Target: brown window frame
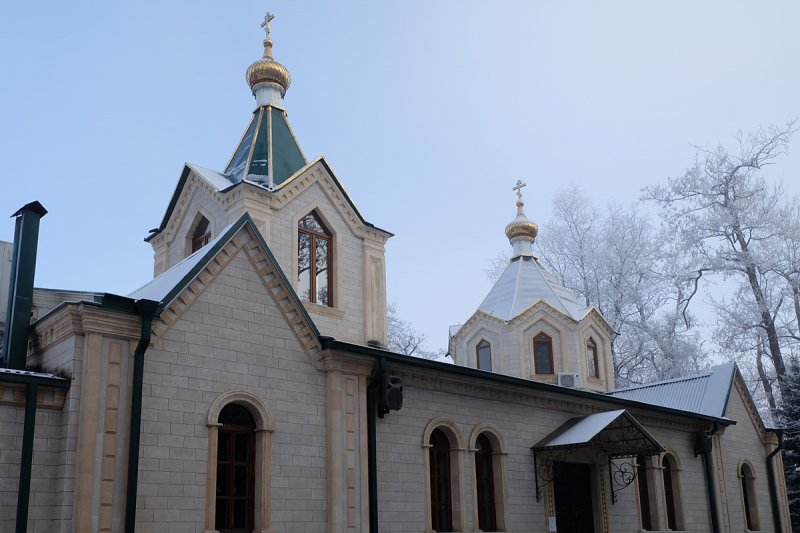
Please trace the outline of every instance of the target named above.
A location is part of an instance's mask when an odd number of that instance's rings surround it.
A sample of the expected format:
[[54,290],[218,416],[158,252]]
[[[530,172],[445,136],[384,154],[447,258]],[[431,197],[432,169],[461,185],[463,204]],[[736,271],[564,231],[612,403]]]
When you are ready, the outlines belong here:
[[755,486],[755,474],[751,465],[745,462],[739,467],[740,486],[742,494],[743,510],[746,528],[750,531],[760,531],[760,526],[757,505]]
[[[492,371],[492,351],[491,344],[487,339],[482,339],[476,346],[476,368],[480,370]],[[488,349],[488,368],[484,368],[481,364],[481,349]]]
[[[334,256],[333,249],[333,238],[331,234],[316,212],[312,211],[299,219],[297,228],[298,232],[297,237],[298,241],[298,260],[300,251],[300,234],[304,234],[308,235],[310,240],[309,249],[309,257],[310,299],[305,299],[299,284],[299,272],[296,273],[298,282],[298,290],[300,298],[305,301],[329,307],[334,307],[333,290],[333,275],[332,277]],[[318,240],[326,241],[328,253],[327,262],[327,278],[328,284],[327,293],[327,303],[321,303],[317,302],[317,292],[316,288],[317,280],[316,253],[317,243]],[[317,224],[322,228],[324,233],[317,232],[309,228],[301,227],[301,222],[310,216],[313,217]]]
[[210,242],[211,235],[210,222],[204,217],[202,217],[198,222],[192,235],[191,246],[191,253],[194,253]]
[[[533,349],[534,373],[538,375],[551,375],[555,374],[555,370],[553,352],[553,342],[551,337],[544,332],[540,332],[533,338]],[[546,345],[548,349],[550,372],[540,372],[537,354],[537,347],[542,345]]]
[[596,378],[600,378],[600,370],[598,354],[598,348],[597,344],[591,336],[586,343],[587,353],[587,365],[591,362],[593,366],[589,366],[587,369],[589,377]]
[[657,519],[653,516],[651,502],[651,497],[648,471],[645,457],[641,455],[637,457],[637,468],[636,478],[639,496],[639,511],[642,531],[653,531],[654,527],[657,523]]
[[432,431],[429,441],[430,447],[429,451],[431,522],[433,530],[439,532],[448,532],[453,531],[452,492],[451,451],[450,441],[443,429],[437,428]]
[[[255,519],[255,472],[256,468],[255,453],[256,444],[255,433],[255,423],[251,414],[245,407],[237,404],[228,404],[220,412],[219,420],[221,424],[218,430],[217,440],[218,444],[216,468],[217,468],[216,508],[215,529],[222,533],[241,533],[253,531]],[[226,410],[240,411],[237,415],[246,416],[248,424],[227,423],[222,420],[227,415]],[[245,527],[235,527],[236,502],[244,502],[245,510]],[[243,466],[245,470],[245,492],[244,496],[236,494],[236,474]],[[241,438],[247,442],[247,459],[239,460],[236,456],[236,447]],[[224,478],[219,474],[225,472]],[[221,507],[223,515],[219,515]]]
[[497,514],[494,481],[494,455],[489,437],[482,433],[477,437],[475,445],[475,459],[478,517],[479,528],[483,531],[497,531]]

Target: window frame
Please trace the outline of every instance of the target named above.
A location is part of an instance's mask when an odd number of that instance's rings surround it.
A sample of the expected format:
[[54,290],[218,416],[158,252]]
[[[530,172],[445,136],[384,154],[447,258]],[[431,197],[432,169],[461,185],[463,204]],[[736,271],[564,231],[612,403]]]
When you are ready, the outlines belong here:
[[636,457],[636,478],[638,505],[638,510],[640,521],[640,526],[643,531],[657,531],[659,528],[659,522],[656,502],[654,498],[655,494],[655,487],[652,473],[652,469],[648,463],[648,457],[640,455]]
[[206,422],[208,430],[208,448],[206,478],[205,517],[205,530],[214,532],[216,523],[216,496],[219,431],[220,427],[219,416],[226,405],[234,403],[248,410],[254,421],[255,445],[254,472],[253,531],[270,530],[271,458],[272,433],[274,429],[274,420],[271,413],[262,399],[249,391],[234,389],[221,394],[210,404]]
[[737,474],[740,479],[740,489],[742,501],[742,509],[745,526],[747,531],[761,531],[758,509],[756,489],[755,488],[755,472],[752,465],[747,460],[740,463]]
[[[482,338],[476,345],[476,369],[492,372],[492,349],[491,342],[484,338]],[[481,364],[481,351],[484,349],[488,349],[488,368],[483,368]]]
[[591,378],[600,379],[600,363],[598,351],[598,345],[590,335],[586,343],[587,369],[587,375]]
[[[429,466],[430,486],[431,527],[434,531],[449,532],[454,531],[453,524],[453,497],[451,455],[452,445],[445,432],[440,428],[435,428],[431,433],[429,441]],[[444,507],[444,514],[439,511],[440,507]],[[443,465],[442,472],[437,466]]]
[[[549,335],[542,331],[541,331],[533,337],[533,356],[534,374],[546,376],[547,375],[555,375],[556,371],[554,363],[553,342],[553,338]],[[550,372],[540,372],[537,354],[537,346],[544,345],[548,347],[549,362]]]
[[481,433],[475,441],[475,478],[477,493],[476,503],[478,516],[478,527],[483,531],[497,531],[497,514],[494,463],[493,456],[494,452],[491,441],[485,433]]
[[433,522],[432,493],[434,489],[431,485],[431,436],[437,429],[442,431],[450,443],[449,456],[452,532],[463,531],[466,523],[463,479],[464,481],[464,453],[466,449],[464,436],[456,423],[449,418],[437,417],[428,422],[421,436],[421,445],[423,452],[424,481],[425,529],[428,533],[435,531],[432,526]]
[[193,230],[189,236],[189,255],[193,254],[209,243],[211,238],[211,224],[208,218],[201,214],[198,214],[198,218],[193,226]]
[[[255,422],[249,410],[245,407],[236,403],[229,403],[220,411],[217,452],[217,486],[216,507],[219,508],[221,498],[226,501],[226,520],[221,525],[217,508],[215,520],[215,529],[221,533],[252,531],[255,523],[255,472],[256,468],[255,455]],[[249,420],[247,424],[227,423],[221,421],[226,412],[227,409],[240,410]],[[245,525],[239,528],[235,527],[236,500],[245,502]],[[236,496],[236,480],[237,472],[241,467],[245,467],[245,496]],[[242,439],[247,443],[247,457],[241,461],[237,456],[237,446]],[[219,482],[220,467],[226,471],[227,482],[220,495]],[[223,436],[227,436],[227,446],[223,446]],[[222,449],[226,449],[226,454],[221,453]]]
[[660,463],[661,467],[664,496],[666,519],[666,524],[669,529],[675,531],[681,531],[685,529],[681,486],[680,479],[680,467],[676,456],[672,453],[668,452],[663,455]]
[[[328,228],[316,210],[312,210],[298,219],[296,225],[296,258],[297,265],[295,276],[298,295],[302,301],[316,304],[325,307],[335,307],[333,282],[334,246],[333,234]],[[318,303],[317,298],[317,278],[318,274],[316,262],[317,240],[327,242],[327,303]],[[310,299],[304,298],[303,289],[300,285],[300,245],[301,233],[309,236],[309,293]],[[322,229],[322,233],[309,228],[302,227],[303,220],[311,216]]]

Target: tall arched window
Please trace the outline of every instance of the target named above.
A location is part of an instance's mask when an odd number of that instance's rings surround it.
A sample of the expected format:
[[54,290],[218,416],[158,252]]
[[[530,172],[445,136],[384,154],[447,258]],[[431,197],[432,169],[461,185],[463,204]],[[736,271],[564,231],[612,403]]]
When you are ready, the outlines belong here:
[[201,248],[209,242],[211,234],[209,221],[204,217],[202,217],[198,222],[192,235],[191,252],[192,254]]
[[492,371],[491,350],[491,344],[483,338],[476,347],[477,364],[477,368],[481,370]]
[[553,374],[554,372],[552,339],[544,333],[539,333],[534,339],[534,370],[536,374]]
[[746,528],[751,531],[759,530],[759,521],[756,501],[755,484],[755,477],[751,465],[747,463],[743,463],[740,468],[739,476],[740,478]]
[[314,211],[300,220],[298,224],[298,254],[297,269],[298,293],[303,300],[326,306],[333,306],[332,289],[332,258],[331,235]]
[[429,454],[431,501],[432,530],[439,532],[448,532],[453,530],[451,481],[450,448],[450,443],[444,432],[437,428],[431,433]]
[[251,414],[246,408],[236,404],[227,404],[220,413],[218,435],[216,488],[216,511],[215,528],[222,533],[252,531],[254,527],[255,463],[255,423]]
[[666,454],[662,459],[662,471],[666,508],[666,514],[668,529],[673,530],[684,530],[684,523],[681,498],[679,472],[676,460],[671,454]]
[[596,342],[590,337],[587,342],[586,347],[587,363],[588,373],[589,377],[599,378],[599,368],[598,351]]
[[486,435],[482,434],[476,439],[475,448],[475,459],[477,494],[478,519],[479,527],[482,531],[497,531],[497,524],[495,502],[493,455],[492,445]]
[[646,463],[646,456],[637,456],[637,472],[636,477],[639,499],[639,506],[642,530],[652,531],[658,522],[654,503],[651,497],[651,482],[650,477]]

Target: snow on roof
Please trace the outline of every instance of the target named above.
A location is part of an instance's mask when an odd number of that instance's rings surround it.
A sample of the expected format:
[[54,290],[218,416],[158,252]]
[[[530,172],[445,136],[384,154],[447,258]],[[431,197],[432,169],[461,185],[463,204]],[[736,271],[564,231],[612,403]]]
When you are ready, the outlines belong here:
[[569,425],[562,430],[558,430],[551,434],[546,438],[538,443],[535,447],[551,447],[581,444],[588,442],[609,425],[625,412],[625,410],[615,410],[606,412],[597,413],[580,418],[576,418],[569,421]]
[[724,417],[727,400],[733,381],[736,367],[734,363],[728,363],[714,367],[707,372],[703,374],[668,380],[612,391],[607,394],[615,397],[720,418]]
[[190,163],[185,164],[197,175],[206,181],[216,189],[216,190],[221,191],[231,187],[234,183],[227,177],[219,172]]
[[44,378],[57,379],[66,381],[66,379],[60,376],[50,373],[37,372],[31,371],[14,369],[10,368],[0,368],[0,373],[4,374],[8,374],[24,376],[37,377]]
[[539,299],[543,300],[576,321],[580,321],[589,309],[584,305],[534,258],[522,258],[511,261],[479,307],[482,310],[504,320],[508,321],[519,315]]
[[236,221],[225,228],[213,239],[206,245],[144,285],[130,293],[128,297],[136,300],[143,299],[166,303],[162,302],[176,286],[199,264],[215,249],[215,245],[222,240],[229,238],[229,230],[241,221]]

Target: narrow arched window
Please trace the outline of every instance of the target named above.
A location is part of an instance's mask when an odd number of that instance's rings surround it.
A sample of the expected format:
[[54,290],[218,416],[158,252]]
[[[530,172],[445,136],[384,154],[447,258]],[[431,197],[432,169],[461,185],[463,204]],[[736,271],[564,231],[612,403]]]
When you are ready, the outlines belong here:
[[657,522],[654,512],[654,508],[651,496],[650,483],[648,471],[646,464],[646,458],[643,456],[637,456],[637,472],[636,477],[639,499],[639,509],[642,529],[648,531],[654,530],[654,526]]
[[670,530],[683,530],[684,528],[680,488],[679,473],[675,459],[672,455],[666,454],[662,460],[662,471],[665,497],[667,525]]
[[326,306],[333,306],[332,291],[332,258],[331,235],[314,211],[300,220],[298,224],[298,253],[297,270],[298,292],[301,299]]
[[587,342],[586,348],[587,362],[588,374],[590,377],[599,378],[599,369],[598,350],[597,345],[591,336]]
[[438,532],[447,532],[452,531],[452,501],[451,484],[450,443],[444,432],[437,428],[431,433],[429,454],[431,499],[431,507],[432,529]]
[[210,240],[211,233],[209,221],[204,217],[202,217],[198,222],[192,235],[191,252],[194,253],[207,244]]
[[755,485],[755,477],[751,465],[747,463],[743,463],[740,468],[740,479],[744,510],[745,523],[747,530],[754,531],[759,529],[759,522],[756,502]]
[[252,531],[254,527],[255,461],[255,423],[251,414],[246,408],[236,404],[228,404],[221,411],[219,417],[220,426],[218,432],[216,492],[216,512],[215,527],[220,533]]
[[495,500],[493,454],[492,446],[488,438],[484,434],[480,434],[477,439],[475,445],[476,450],[475,457],[478,516],[479,528],[483,531],[496,531],[497,527]]
[[553,374],[554,372],[552,339],[544,333],[539,333],[534,339],[534,370],[536,374]]
[[483,338],[478,344],[476,348],[477,364],[477,368],[481,370],[490,371],[492,370],[491,352],[491,344]]

